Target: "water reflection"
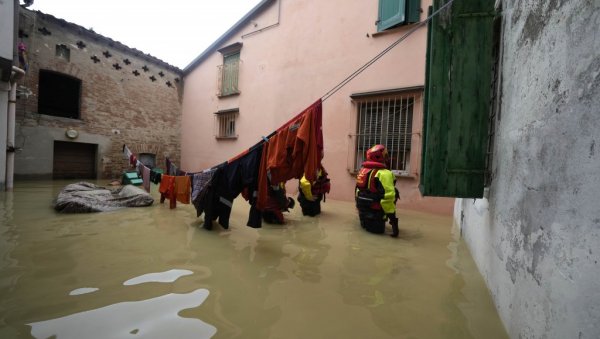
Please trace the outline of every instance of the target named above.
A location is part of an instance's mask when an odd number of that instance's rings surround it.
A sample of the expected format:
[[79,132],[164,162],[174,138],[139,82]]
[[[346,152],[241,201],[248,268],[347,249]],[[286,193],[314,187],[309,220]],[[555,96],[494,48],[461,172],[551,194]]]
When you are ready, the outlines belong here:
[[150,282],[158,282],[162,283],[173,282],[179,278],[184,276],[193,274],[193,272],[188,270],[173,269],[168,271],[164,272],[144,274],[144,275],[133,278],[126,281],[123,284],[127,286],[131,285],[135,285]]
[[69,295],[74,296],[86,294],[95,292],[99,290],[98,288],[79,288],[70,292]]
[[47,338],[51,337],[81,339],[81,338],[94,339],[139,337],[148,338],[171,338],[175,332],[178,338],[210,338],[217,332],[215,327],[200,320],[180,317],[178,313],[182,310],[200,306],[209,295],[209,291],[205,289],[199,289],[186,294],[170,294],[147,300],[131,302],[122,302],[97,309],[78,313],[60,318],[27,324],[31,327],[31,335],[36,338]]
[[[167,204],[95,214],[67,215],[55,213],[50,204],[66,182],[25,182],[17,184],[14,194],[0,193],[0,338],[57,337],[92,338],[137,337],[184,338],[201,336],[219,338],[431,338],[506,337],[487,290],[461,239],[451,235],[451,218],[400,211],[400,237],[396,239],[366,233],[360,228],[353,204],[329,200],[322,205],[323,213],[316,218],[304,217],[298,208],[287,215],[287,225],[266,225],[261,229],[247,228],[248,204],[242,200],[235,202],[228,231],[216,226],[211,232],[199,227],[202,222],[191,205],[179,205],[172,211]],[[151,190],[159,201],[154,185]]]

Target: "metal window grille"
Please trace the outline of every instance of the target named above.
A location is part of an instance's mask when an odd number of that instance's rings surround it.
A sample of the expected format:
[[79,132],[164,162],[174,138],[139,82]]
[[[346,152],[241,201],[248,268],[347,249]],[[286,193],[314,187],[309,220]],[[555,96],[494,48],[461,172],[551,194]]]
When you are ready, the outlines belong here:
[[224,96],[228,95],[237,94],[239,93],[238,83],[239,77],[240,56],[239,52],[231,55],[224,56],[223,65],[218,66],[218,80],[219,96]]
[[370,100],[364,100],[358,101],[357,132],[355,139],[355,156],[354,171],[358,171],[361,166],[362,162],[366,160],[366,151],[373,146],[377,144],[381,144],[385,145],[389,152],[391,164],[390,169],[402,173],[408,173],[409,169],[412,131],[413,108],[415,101],[414,95],[394,96]]
[[236,112],[218,113],[215,114],[216,118],[216,138],[237,138],[236,129],[236,121],[238,114],[237,110]]

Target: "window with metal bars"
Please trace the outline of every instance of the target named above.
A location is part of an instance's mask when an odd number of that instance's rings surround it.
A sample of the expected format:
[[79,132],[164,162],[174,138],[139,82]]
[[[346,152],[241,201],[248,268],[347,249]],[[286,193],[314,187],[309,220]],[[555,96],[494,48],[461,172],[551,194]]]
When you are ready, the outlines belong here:
[[390,169],[401,174],[408,174],[409,170],[412,133],[413,107],[415,102],[415,95],[395,95],[382,98],[357,100],[357,133],[355,137],[355,154],[354,171],[358,171],[365,160],[365,154],[368,149],[377,144],[385,145],[390,156]]
[[239,114],[239,109],[228,110],[220,111],[215,113],[215,120],[216,138],[225,139],[232,139],[237,138],[236,129],[236,121]]

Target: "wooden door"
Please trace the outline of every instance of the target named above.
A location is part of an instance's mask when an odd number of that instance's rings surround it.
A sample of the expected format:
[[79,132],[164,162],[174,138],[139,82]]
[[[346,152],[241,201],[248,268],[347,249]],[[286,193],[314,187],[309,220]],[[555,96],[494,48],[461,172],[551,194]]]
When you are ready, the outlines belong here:
[[53,179],[96,179],[96,161],[97,145],[93,144],[70,142],[54,141]]

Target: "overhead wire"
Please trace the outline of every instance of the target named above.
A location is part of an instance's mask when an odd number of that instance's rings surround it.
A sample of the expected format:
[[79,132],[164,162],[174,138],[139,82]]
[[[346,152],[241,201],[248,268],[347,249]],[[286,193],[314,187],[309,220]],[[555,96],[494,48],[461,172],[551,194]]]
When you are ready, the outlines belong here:
[[420,28],[429,22],[433,18],[452,4],[454,0],[450,0],[445,4],[435,11],[428,17],[424,20],[417,23],[407,32],[401,37],[374,57],[343,80],[335,86],[324,95],[320,98],[323,102],[326,100],[342,88],[348,83],[395,47],[406,39]]

